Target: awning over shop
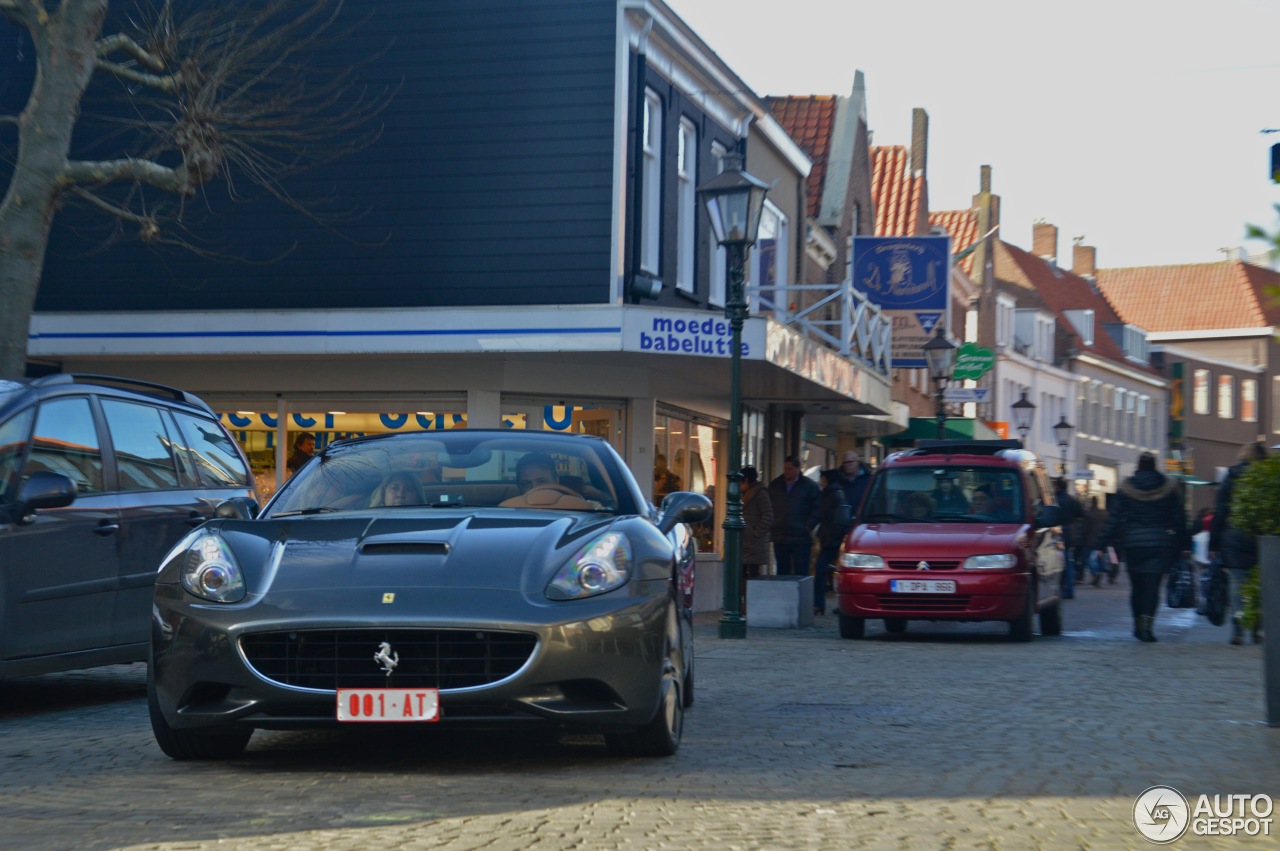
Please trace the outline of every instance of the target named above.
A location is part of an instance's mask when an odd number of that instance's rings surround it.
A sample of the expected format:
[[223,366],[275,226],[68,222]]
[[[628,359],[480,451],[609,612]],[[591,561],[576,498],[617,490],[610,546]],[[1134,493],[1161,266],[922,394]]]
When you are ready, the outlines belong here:
[[[914,417],[909,419],[908,430],[886,437],[883,441],[892,448],[913,447],[918,439],[936,439],[938,435],[936,420],[932,418]],[[999,439],[1000,435],[993,430],[982,420],[965,418],[947,418],[945,425],[944,439]]]

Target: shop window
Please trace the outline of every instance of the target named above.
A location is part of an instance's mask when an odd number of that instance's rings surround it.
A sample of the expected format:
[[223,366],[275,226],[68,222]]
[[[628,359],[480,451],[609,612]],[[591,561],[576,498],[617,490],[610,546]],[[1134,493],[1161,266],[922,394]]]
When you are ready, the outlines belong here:
[[1206,369],[1196,369],[1193,373],[1192,393],[1193,397],[1193,413],[1198,414],[1210,414],[1210,372]]
[[1240,402],[1240,419],[1245,422],[1257,422],[1257,381],[1253,379],[1243,379],[1241,383]]
[[[669,493],[680,491],[690,491],[707,495],[718,508],[713,517],[721,516],[720,505],[722,498],[717,485],[723,472],[719,465],[719,429],[714,425],[692,419],[660,414],[655,419],[654,441],[653,500],[658,506]],[[700,552],[713,552],[719,549],[717,538],[717,523],[713,519],[692,527]]]

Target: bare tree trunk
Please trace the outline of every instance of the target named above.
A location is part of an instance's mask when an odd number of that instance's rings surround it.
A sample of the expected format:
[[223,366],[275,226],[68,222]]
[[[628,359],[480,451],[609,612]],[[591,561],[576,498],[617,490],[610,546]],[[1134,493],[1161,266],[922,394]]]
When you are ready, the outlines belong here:
[[0,204],[0,377],[20,377],[24,374],[31,318],[43,268],[48,237],[64,186],[64,172],[83,93],[95,71],[96,43],[101,34],[110,0],[64,0],[53,13],[46,13],[40,3],[1,5],[9,18],[24,26],[31,35],[39,69],[28,101],[18,121],[19,131],[18,157],[7,192]]

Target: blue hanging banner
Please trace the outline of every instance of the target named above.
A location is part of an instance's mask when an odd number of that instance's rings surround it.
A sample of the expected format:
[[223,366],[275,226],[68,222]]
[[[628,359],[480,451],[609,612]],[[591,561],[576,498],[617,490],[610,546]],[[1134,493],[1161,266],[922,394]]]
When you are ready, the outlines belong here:
[[905,237],[854,237],[853,244],[852,285],[882,309],[891,321],[893,330],[891,366],[899,368],[927,368],[923,350],[938,322],[948,325],[951,248],[951,238],[945,235]]

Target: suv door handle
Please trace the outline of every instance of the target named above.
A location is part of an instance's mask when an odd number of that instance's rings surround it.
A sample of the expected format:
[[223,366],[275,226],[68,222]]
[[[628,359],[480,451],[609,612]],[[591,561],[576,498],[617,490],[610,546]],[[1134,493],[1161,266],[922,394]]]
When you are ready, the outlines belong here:
[[118,522],[102,521],[94,529],[94,534],[104,537],[116,533],[120,528]]
[[190,527],[194,528],[203,524],[207,520],[204,516],[193,510],[189,515],[186,522]]

